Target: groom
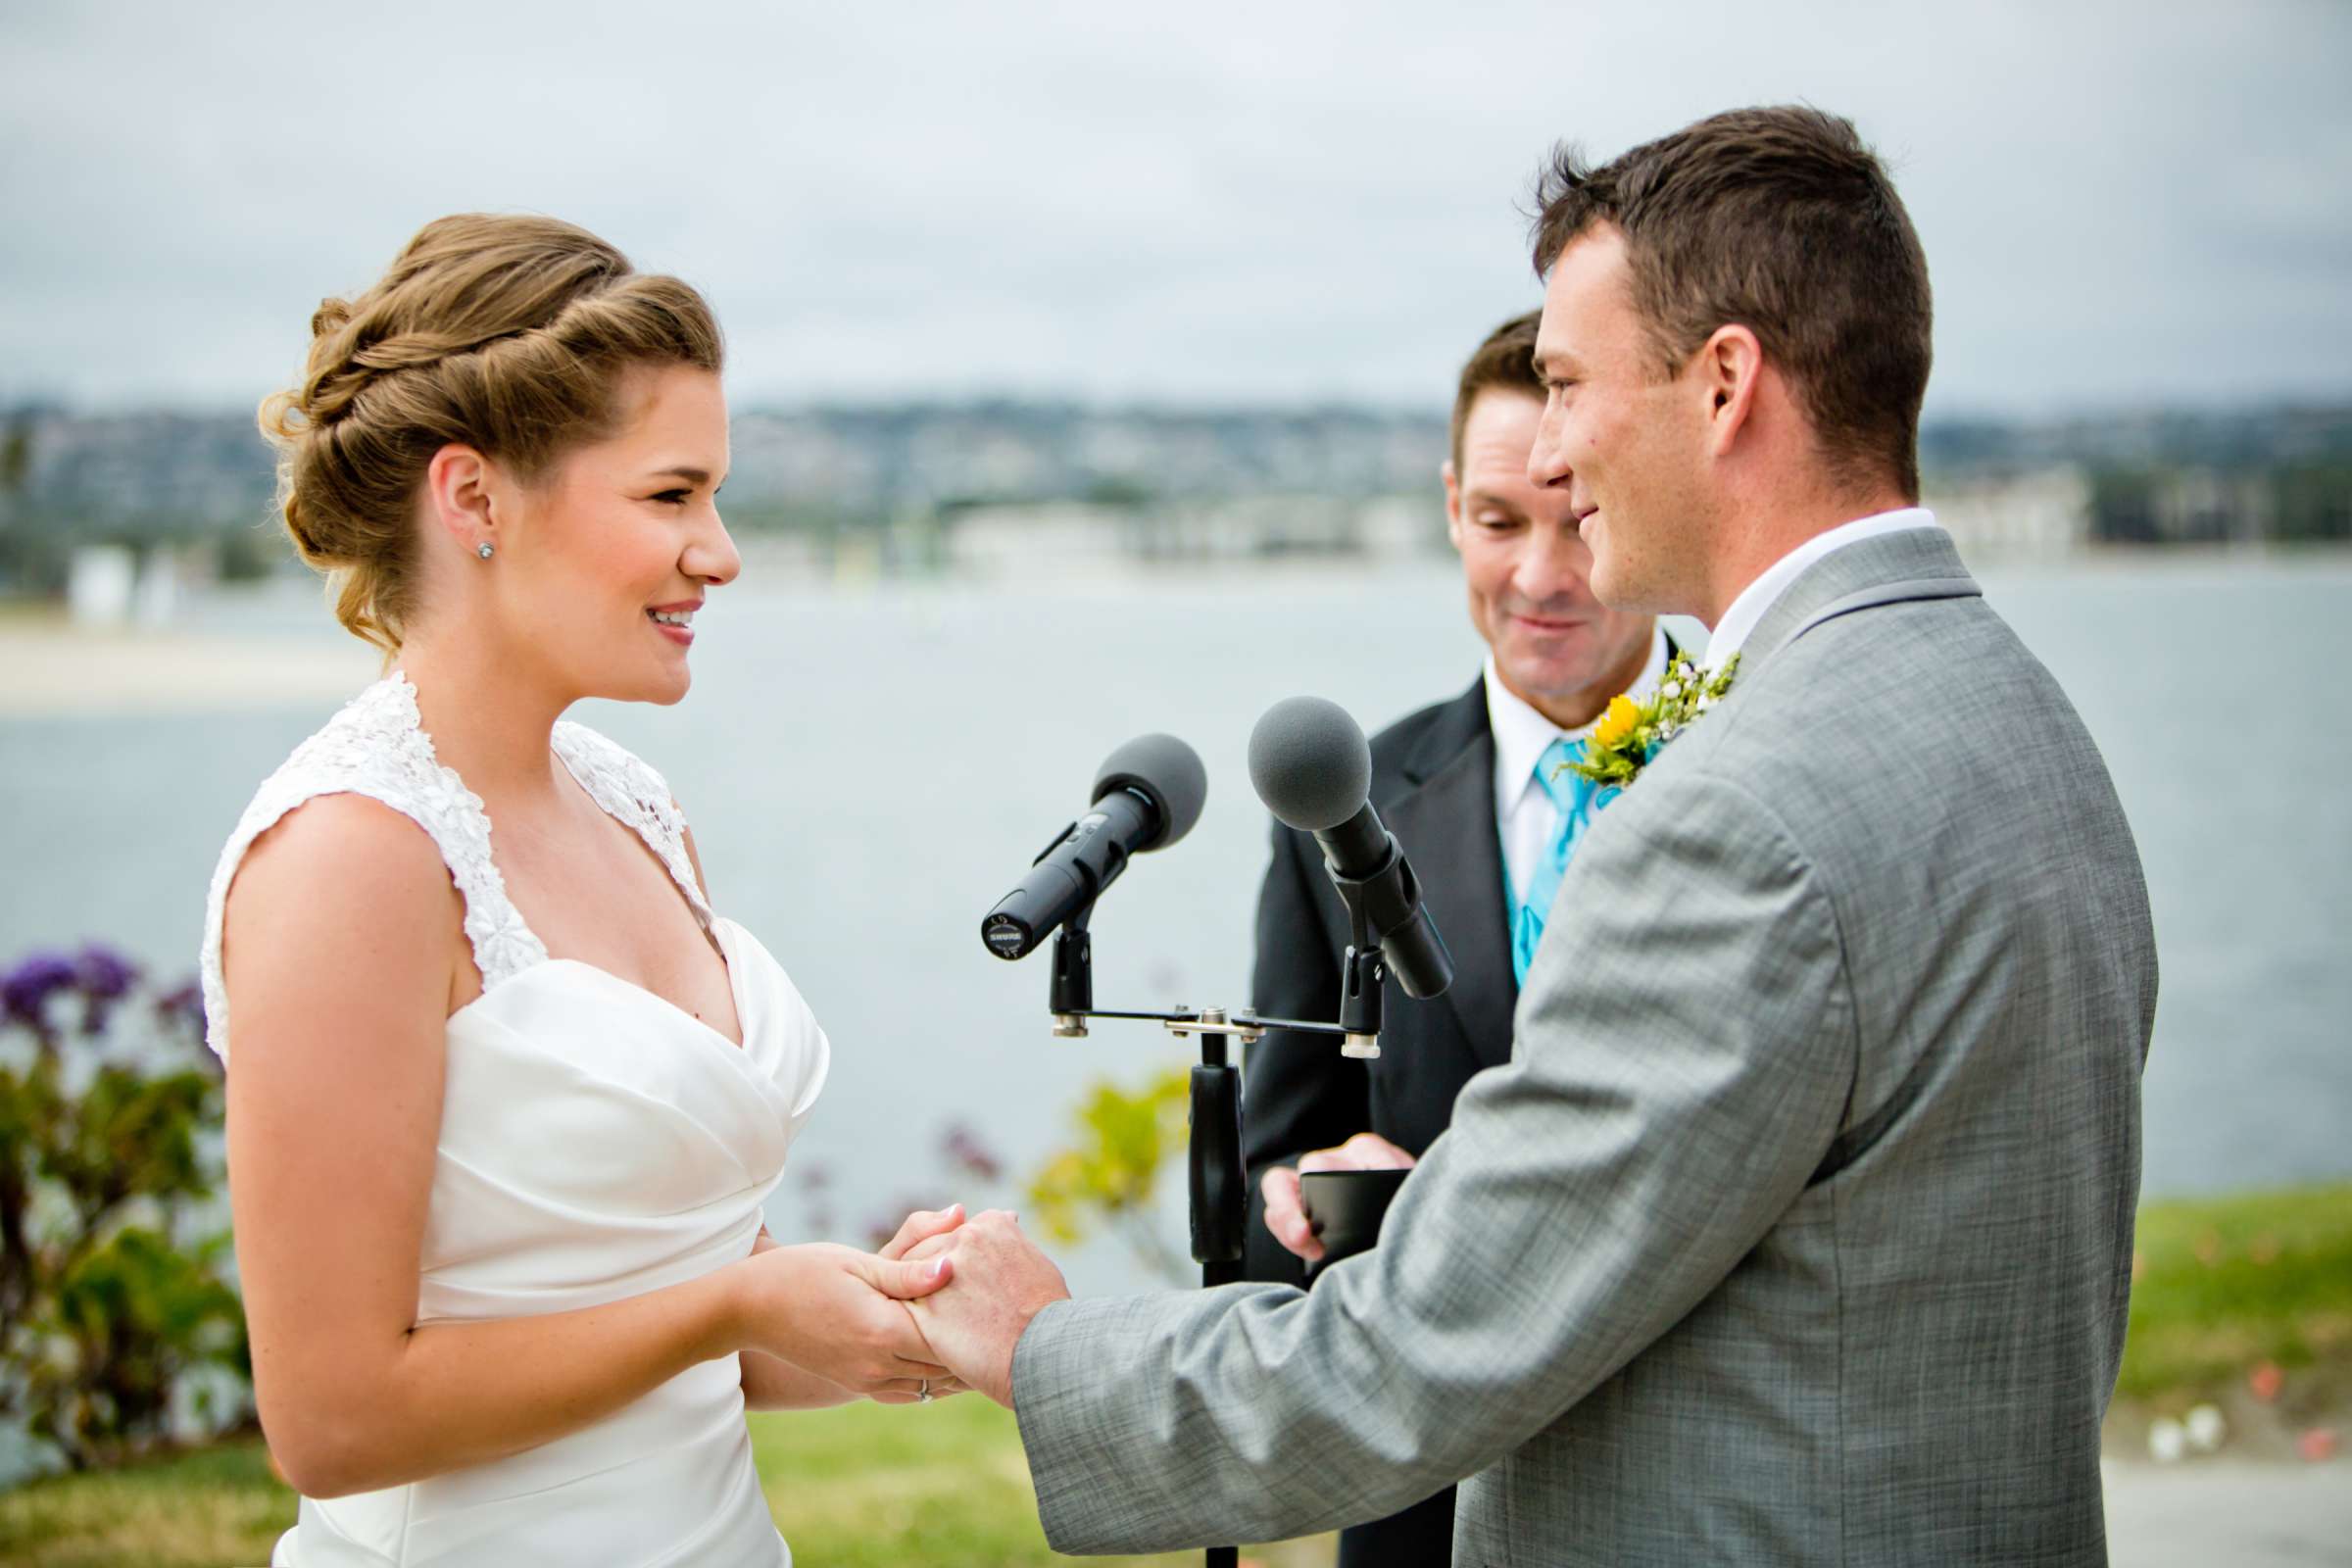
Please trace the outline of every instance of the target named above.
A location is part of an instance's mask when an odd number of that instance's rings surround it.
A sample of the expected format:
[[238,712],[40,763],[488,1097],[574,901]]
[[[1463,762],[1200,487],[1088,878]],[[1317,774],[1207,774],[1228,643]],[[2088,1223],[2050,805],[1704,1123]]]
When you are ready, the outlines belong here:
[[1547,396],[1530,477],[1568,491],[1604,603],[1700,616],[1733,688],[1658,754],[1583,842],[1517,1006],[1512,1060],[1477,1076],[1393,1206],[1377,1250],[1334,1266],[1311,1295],[1268,1285],[1116,1300],[1066,1301],[1058,1275],[1003,1215],[973,1220],[951,1239],[956,1284],[914,1309],[941,1360],[1017,1412],[1049,1540],[1063,1552],[1138,1551],[1293,1536],[1380,1515],[1457,1479],[1456,1564],[2103,1563],[2099,1428],[2123,1346],[2139,1156],[2139,1081],[2155,998],[2154,948],[2138,856],[2098,754],[2061,690],[1989,607],[1917,496],[1916,424],[1930,366],[1930,295],[1924,254],[1890,180],[1846,121],[1806,109],[1721,114],[1592,169],[1563,152],[1544,180],[1535,261],[1548,280],[1536,357]]

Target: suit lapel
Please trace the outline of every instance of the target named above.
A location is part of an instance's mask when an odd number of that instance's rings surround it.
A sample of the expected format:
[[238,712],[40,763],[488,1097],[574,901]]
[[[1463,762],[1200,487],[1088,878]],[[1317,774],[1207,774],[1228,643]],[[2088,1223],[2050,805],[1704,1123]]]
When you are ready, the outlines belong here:
[[1499,838],[1494,807],[1494,748],[1487,720],[1483,680],[1446,710],[1404,764],[1407,789],[1383,814],[1420,874],[1429,910],[1453,958],[1456,972],[1446,996],[1482,1066],[1507,1062],[1517,987],[1511,964]]

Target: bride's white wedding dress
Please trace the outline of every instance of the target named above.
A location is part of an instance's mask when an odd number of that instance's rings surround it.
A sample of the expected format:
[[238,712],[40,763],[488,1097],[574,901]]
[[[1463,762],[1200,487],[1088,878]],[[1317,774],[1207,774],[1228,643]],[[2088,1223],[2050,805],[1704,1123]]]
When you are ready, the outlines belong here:
[[[683,822],[660,774],[611,741],[568,721],[556,726],[553,748],[589,797],[644,838],[724,955],[744,1038],[741,1048],[666,1000],[583,961],[551,957],[509,902],[491,852],[491,824],[479,799],[436,760],[408,681],[398,672],[364,691],[264,783],[224,850],[212,884],[201,963],[210,1044],[227,1059],[230,1028],[220,965],[222,905],[237,864],[253,839],[305,800],[339,791],[368,795],[415,819],[435,841],[460,893],[483,994],[448,1017],[446,1091],[421,1254],[418,1323],[509,1318],[597,1305],[690,1279],[749,1254],[790,1145],[827,1075],[829,1044],[780,965],[752,936],[706,906],[683,846]],[[299,1524],[280,1541],[272,1562],[303,1568],[557,1564],[774,1568],[790,1563],[754,1471],[735,1355],[700,1364],[597,1424],[515,1455],[375,1493],[300,1503]]]

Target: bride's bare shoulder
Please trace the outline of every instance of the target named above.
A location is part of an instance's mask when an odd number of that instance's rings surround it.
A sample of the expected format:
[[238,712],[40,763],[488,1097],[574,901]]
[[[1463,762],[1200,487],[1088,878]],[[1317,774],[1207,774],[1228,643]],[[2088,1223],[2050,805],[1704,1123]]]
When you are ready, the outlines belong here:
[[287,945],[309,955],[308,962],[343,961],[368,968],[446,965],[449,930],[463,907],[434,840],[414,818],[376,800],[357,793],[320,794],[293,808],[253,840],[228,890],[225,920],[230,952]]
[[408,814],[371,797],[354,791],[318,794],[292,808],[255,838],[243,857],[239,883],[247,883],[257,875],[299,882],[422,882],[447,888],[450,882],[438,848],[423,827]]

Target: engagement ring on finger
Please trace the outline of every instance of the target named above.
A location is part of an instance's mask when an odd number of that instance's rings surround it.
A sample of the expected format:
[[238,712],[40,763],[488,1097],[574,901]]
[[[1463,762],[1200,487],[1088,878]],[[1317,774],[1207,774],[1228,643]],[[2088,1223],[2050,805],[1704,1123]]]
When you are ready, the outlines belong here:
[[926,1403],[934,1401],[934,1396],[930,1391],[928,1380],[922,1380],[918,1387],[918,1402]]

